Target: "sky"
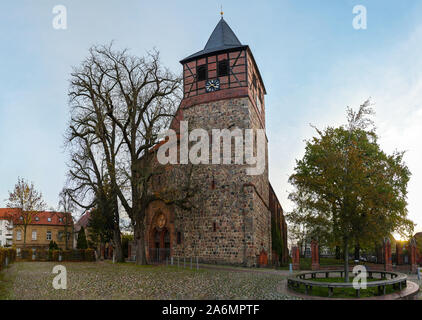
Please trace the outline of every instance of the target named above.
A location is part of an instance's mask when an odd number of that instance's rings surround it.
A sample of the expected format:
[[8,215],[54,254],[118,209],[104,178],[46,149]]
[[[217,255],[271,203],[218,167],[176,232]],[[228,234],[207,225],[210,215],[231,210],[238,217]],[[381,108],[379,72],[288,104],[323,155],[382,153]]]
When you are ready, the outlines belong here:
[[[408,203],[409,217],[417,224],[416,231],[422,231],[422,215],[418,212],[422,205],[422,151],[420,147],[422,137],[422,2],[415,0],[398,1],[384,0],[297,0],[251,1],[222,0],[218,2],[200,1],[142,1],[22,0],[10,1],[0,3],[0,180],[0,207],[5,207],[8,194],[20,176],[33,182],[42,193],[49,207],[57,207],[59,193],[65,182],[67,155],[63,148],[63,136],[69,116],[67,93],[72,66],[78,66],[87,55],[91,45],[114,43],[117,48],[130,48],[130,53],[141,56],[153,48],[160,50],[162,63],[176,73],[181,73],[181,59],[202,49],[220,18],[220,4],[223,5],[224,17],[243,44],[248,44],[253,52],[267,89],[266,104],[267,134],[269,141],[270,180],[285,211],[290,211],[294,205],[287,199],[292,187],[287,180],[293,172],[296,160],[303,156],[305,141],[315,134],[310,124],[321,128],[345,124],[347,106],[356,108],[368,98],[373,102],[376,113],[374,119],[382,148],[388,153],[398,150],[406,151],[405,160],[412,174],[409,186]],[[67,29],[53,29],[53,7],[63,4],[67,10]],[[355,5],[364,5],[367,11],[367,28],[359,31],[353,27]]]

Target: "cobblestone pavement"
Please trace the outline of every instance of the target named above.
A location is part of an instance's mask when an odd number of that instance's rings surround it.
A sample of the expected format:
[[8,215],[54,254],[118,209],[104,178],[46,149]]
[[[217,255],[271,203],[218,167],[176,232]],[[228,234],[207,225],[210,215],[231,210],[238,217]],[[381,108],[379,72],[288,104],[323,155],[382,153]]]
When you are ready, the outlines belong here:
[[54,290],[52,284],[53,280],[56,275],[51,272],[56,264],[51,262],[20,262],[14,264],[4,272],[4,282],[0,284],[6,288],[6,294],[2,294],[2,299],[52,299],[163,299],[167,300],[176,299],[243,299],[272,300],[295,299],[287,294],[285,290],[285,273],[274,270],[247,272],[230,268],[226,270],[206,268],[201,266],[200,270],[160,266],[138,266],[129,263],[123,264],[113,264],[109,262],[95,263],[61,263],[67,268],[67,290]]

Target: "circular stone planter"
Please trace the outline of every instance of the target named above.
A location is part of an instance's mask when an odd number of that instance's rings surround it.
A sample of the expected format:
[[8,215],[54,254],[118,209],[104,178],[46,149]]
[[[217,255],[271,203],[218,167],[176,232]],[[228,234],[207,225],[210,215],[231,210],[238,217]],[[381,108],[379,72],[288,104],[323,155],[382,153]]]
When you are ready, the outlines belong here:
[[[344,273],[344,269],[343,270],[319,271],[302,272],[288,278],[287,282],[287,286],[290,292],[302,298],[319,299],[323,299],[327,297],[311,296],[312,288],[328,288],[328,298],[332,299],[335,288],[340,288],[353,289],[356,291],[356,298],[360,298],[360,289],[354,289],[353,287],[353,283],[325,282],[316,281],[317,278],[330,278],[330,275],[334,275],[343,277]],[[367,288],[375,287],[378,288],[378,296],[365,299],[403,299],[409,296],[414,296],[419,291],[419,287],[412,282],[409,282],[406,275],[401,273],[385,271],[367,271],[367,276],[369,279],[373,279],[374,275],[379,275],[380,280],[367,282]],[[386,289],[387,285],[391,285],[399,291],[388,295],[386,295]],[[305,294],[297,293],[298,288],[305,288]]]

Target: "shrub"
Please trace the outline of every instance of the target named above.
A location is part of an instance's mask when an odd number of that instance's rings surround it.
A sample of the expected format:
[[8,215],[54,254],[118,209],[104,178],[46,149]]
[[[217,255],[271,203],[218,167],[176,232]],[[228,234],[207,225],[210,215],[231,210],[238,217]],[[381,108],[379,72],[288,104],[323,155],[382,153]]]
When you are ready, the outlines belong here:
[[48,251],[48,261],[53,261],[53,251],[54,250],[50,249]]
[[72,250],[71,253],[71,259],[69,260],[74,261],[80,261],[84,260],[82,258],[82,254],[81,252],[85,251],[83,250]]
[[11,263],[15,261],[16,259],[16,249],[12,248],[7,248],[9,249],[6,249],[7,254],[9,258],[9,262]]
[[40,261],[46,261],[48,258],[48,251],[44,249],[36,249],[35,260]]
[[6,264],[6,261],[7,259],[9,264],[14,262],[16,258],[16,249],[10,248],[0,248],[0,270],[4,268]]
[[30,249],[21,249],[21,258],[25,260],[32,260],[32,250]]
[[60,250],[59,252],[59,250],[52,250],[52,261],[59,261]]
[[54,241],[50,241],[49,245],[49,249],[52,250],[58,250],[59,248],[56,242]]
[[95,261],[95,250],[91,249],[86,249],[85,252],[84,257],[84,261]]
[[72,257],[72,251],[70,250],[63,250],[62,253],[62,261],[71,261]]
[[[62,261],[95,261],[95,251],[92,249],[85,249],[65,250],[63,251],[59,250],[55,250],[37,249],[35,252],[35,260],[40,261],[59,261],[59,255],[63,256],[62,257]],[[10,248],[5,249],[0,247],[0,271],[5,262],[7,256],[10,264],[16,260],[16,249]],[[21,259],[32,261],[33,252],[32,249],[21,249]]]
[[3,261],[4,263],[6,253],[5,253],[4,249],[0,248],[0,271],[2,270],[3,266]]

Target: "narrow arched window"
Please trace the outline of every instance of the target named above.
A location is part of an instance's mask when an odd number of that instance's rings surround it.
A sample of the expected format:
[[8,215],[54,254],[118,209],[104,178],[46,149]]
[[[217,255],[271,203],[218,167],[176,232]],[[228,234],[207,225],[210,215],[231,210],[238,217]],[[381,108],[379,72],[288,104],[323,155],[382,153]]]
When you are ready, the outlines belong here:
[[228,76],[229,72],[229,65],[228,60],[223,60],[218,62],[218,77]]
[[207,79],[207,65],[202,65],[197,67],[197,81],[203,81]]

